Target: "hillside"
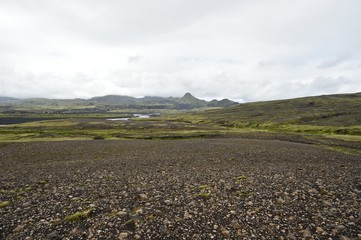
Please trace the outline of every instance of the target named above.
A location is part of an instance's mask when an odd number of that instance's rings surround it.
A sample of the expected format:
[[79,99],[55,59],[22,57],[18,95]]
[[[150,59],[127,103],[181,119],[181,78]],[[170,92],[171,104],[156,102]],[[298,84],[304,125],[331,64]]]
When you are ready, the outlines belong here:
[[224,121],[232,123],[243,123],[241,122],[256,123],[303,124],[321,125],[344,126],[361,125],[361,93],[356,93],[354,94],[349,94],[329,95],[308,97],[284,100],[270,101],[239,104],[239,105],[227,108],[205,111],[196,115],[205,117],[215,121]]
[[196,123],[212,124],[216,126],[234,129],[295,133],[322,134],[353,135],[361,136],[361,93],[355,93],[353,94],[345,94],[317,96],[283,100],[259,102],[239,104],[239,105],[230,107],[190,113],[180,119],[186,121]]
[[137,100],[137,99],[133,97],[116,95],[109,95],[105,96],[99,97],[94,97],[88,100],[88,101],[100,104],[133,104],[138,101]]

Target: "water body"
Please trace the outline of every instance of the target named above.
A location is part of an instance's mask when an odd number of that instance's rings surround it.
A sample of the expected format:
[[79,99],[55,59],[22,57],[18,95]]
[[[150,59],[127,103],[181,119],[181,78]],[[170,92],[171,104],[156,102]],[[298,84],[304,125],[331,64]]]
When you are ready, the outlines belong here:
[[111,119],[107,119],[105,120],[116,121],[127,121],[130,119],[128,118],[113,118]]
[[133,114],[134,117],[139,118],[150,118],[151,116],[152,115],[144,114]]
[[149,117],[156,115],[160,115],[157,113],[153,113],[155,114],[133,114],[133,117],[131,118],[114,118],[108,119],[106,120],[115,121],[128,121],[129,119],[136,118],[151,118]]

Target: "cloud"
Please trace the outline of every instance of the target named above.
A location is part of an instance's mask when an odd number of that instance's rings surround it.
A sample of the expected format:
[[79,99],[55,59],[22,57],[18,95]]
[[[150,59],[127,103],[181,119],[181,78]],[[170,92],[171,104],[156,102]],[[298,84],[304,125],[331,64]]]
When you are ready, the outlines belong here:
[[361,23],[359,19],[360,0],[346,0],[341,2],[337,0],[297,0],[290,2],[282,0],[271,1],[261,0],[229,0],[221,2],[217,0],[121,1],[112,0],[106,1],[89,0],[69,1],[43,0],[35,1],[15,0],[1,2],[0,16],[0,94],[18,97],[91,97],[96,95],[115,94],[139,96],[148,95],[171,96],[181,96],[186,92],[208,99],[225,97],[250,101],[296,97],[321,93],[339,93],[343,91],[361,91],[359,80],[361,76],[361,50],[359,46],[361,39]]
[[135,63],[140,61],[141,60],[141,56],[139,55],[135,55],[133,56],[129,56],[128,59],[128,63]]
[[261,61],[257,64],[261,67],[271,67],[277,64],[273,63],[275,62],[269,61],[263,61],[265,60]]
[[345,53],[339,54],[338,56],[334,58],[328,59],[324,61],[319,64],[318,68],[330,68],[338,65],[350,59],[351,58],[351,54],[347,52]]

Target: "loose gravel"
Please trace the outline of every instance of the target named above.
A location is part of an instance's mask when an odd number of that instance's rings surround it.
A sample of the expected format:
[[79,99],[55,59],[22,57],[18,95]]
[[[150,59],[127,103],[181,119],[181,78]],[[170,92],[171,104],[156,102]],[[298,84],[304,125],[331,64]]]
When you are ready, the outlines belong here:
[[240,139],[199,139],[195,140],[146,140],[41,142],[0,144],[0,239],[208,239],[361,239],[361,156],[344,154],[311,145],[274,140]]

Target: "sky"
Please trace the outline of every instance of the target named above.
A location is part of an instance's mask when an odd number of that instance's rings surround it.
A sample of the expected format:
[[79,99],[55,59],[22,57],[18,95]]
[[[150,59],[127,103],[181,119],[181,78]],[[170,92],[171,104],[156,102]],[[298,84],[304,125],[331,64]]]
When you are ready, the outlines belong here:
[[9,96],[23,98],[37,97],[60,98],[86,98],[111,94],[134,96],[170,96],[179,97],[189,92],[200,99],[218,99],[227,98],[243,102],[291,98],[315,95],[354,92],[361,92],[361,0],[196,0],[37,0],[0,0],[0,96]]

